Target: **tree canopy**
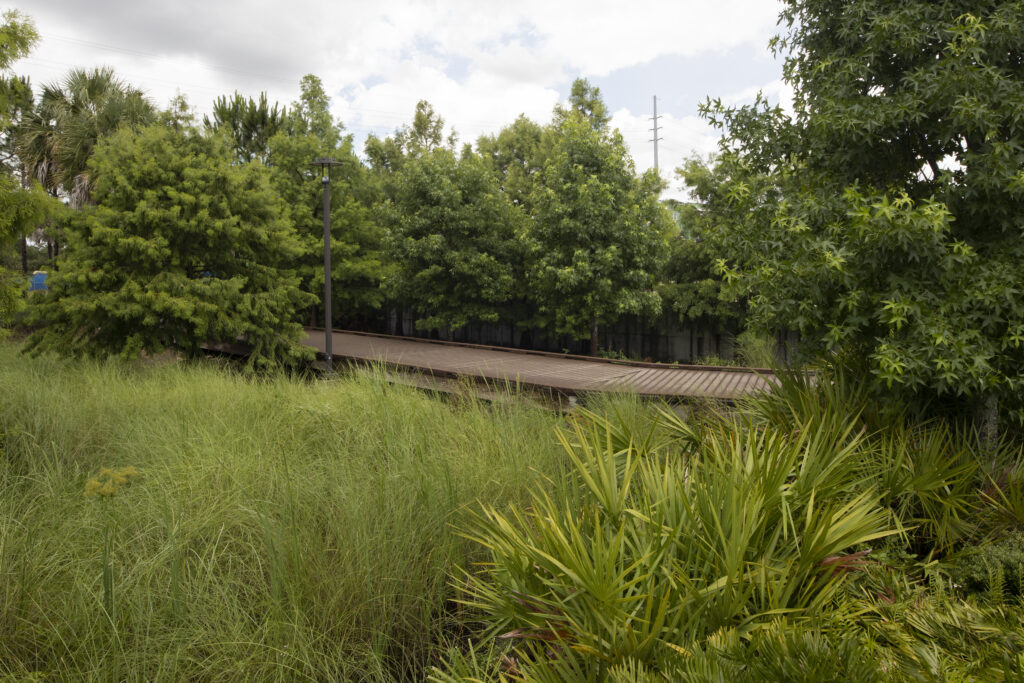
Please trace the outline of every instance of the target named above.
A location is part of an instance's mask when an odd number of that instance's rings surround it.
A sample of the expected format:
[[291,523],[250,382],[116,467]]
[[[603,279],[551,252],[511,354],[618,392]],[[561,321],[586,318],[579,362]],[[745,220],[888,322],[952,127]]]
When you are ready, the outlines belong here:
[[476,150],[498,178],[502,189],[514,203],[528,213],[532,213],[531,196],[534,190],[537,176],[543,168],[552,143],[552,132],[521,114],[513,123],[505,127],[497,135],[479,137]]
[[[10,151],[15,111],[31,108],[31,92],[26,81],[12,73],[11,68],[14,62],[29,54],[39,37],[31,21],[16,11],[5,11],[0,24],[0,132],[4,140],[4,147]],[[45,217],[52,209],[47,196],[36,186],[24,187],[14,174],[9,153],[0,174],[0,247],[6,247]],[[25,284],[0,266],[0,325],[6,325],[22,304],[20,292]]]
[[92,185],[88,162],[99,139],[117,130],[121,125],[138,126],[148,124],[155,119],[156,111],[143,92],[117,78],[112,69],[106,67],[90,70],[72,69],[60,83],[51,83],[44,86],[34,111],[20,127],[19,154],[33,176],[53,193],[64,192],[76,208],[90,201]]
[[87,355],[117,353],[126,358],[173,349],[196,355],[204,343],[234,343],[242,339],[252,347],[250,366],[291,365],[311,355],[298,341],[303,330],[292,319],[295,311],[308,306],[312,297],[300,290],[293,268],[301,249],[263,166],[251,164],[237,165],[221,136],[205,136],[191,127],[157,124],[137,131],[125,128],[101,140],[88,167],[94,176],[96,205],[76,215],[67,228],[68,244],[44,301],[35,310],[37,322],[46,323],[30,337],[30,347]]
[[270,139],[282,126],[288,112],[277,105],[269,105],[265,91],[260,94],[258,101],[235,92],[232,97],[220,96],[213,103],[212,117],[204,115],[204,127],[213,130],[221,130],[230,136],[238,159],[243,163],[255,160],[266,161],[269,155],[268,144]]
[[333,296],[333,320],[345,325],[365,318],[381,307],[385,295],[380,285],[386,270],[382,248],[383,232],[372,213],[376,194],[368,172],[355,155],[351,137],[343,135],[342,126],[335,122],[329,110],[329,101],[320,79],[312,74],[302,78],[300,96],[284,117],[281,128],[267,143],[272,184],[284,201],[285,215],[294,227],[303,246],[303,253],[296,263],[304,291],[316,293],[318,310],[322,309],[323,275],[322,185],[311,162],[318,158],[333,158],[341,164],[331,169],[331,241]]
[[379,174],[385,174],[400,171],[405,160],[415,158],[442,148],[454,150],[457,135],[452,130],[446,138],[444,134],[444,120],[427,100],[420,100],[416,106],[411,124],[400,128],[393,134],[382,139],[370,134],[365,145],[365,151],[371,168]]
[[533,256],[530,283],[537,302],[538,317],[557,332],[591,340],[591,354],[598,353],[598,325],[614,322],[621,314],[656,315],[660,310],[660,298],[654,288],[654,276],[664,256],[671,218],[657,200],[662,181],[652,172],[637,178],[620,133],[595,127],[593,120],[576,111],[566,114],[556,129],[553,149],[539,177],[533,200],[535,221],[531,228]]
[[31,101],[31,92],[26,81],[11,73],[11,68],[14,62],[28,55],[38,40],[38,34],[32,21],[16,10],[7,10],[2,13],[0,27],[0,128],[6,128],[10,122],[9,113],[12,107],[27,96]]
[[576,78],[571,86],[568,107],[559,104],[555,109],[555,124],[558,125],[562,123],[574,113],[579,114],[596,130],[603,131],[608,128],[611,117],[601,95],[600,88],[592,85],[584,78]]
[[802,332],[808,350],[836,353],[860,362],[880,393],[916,401],[965,398],[985,402],[1000,396],[1019,410],[1024,366],[1024,210],[1024,120],[1024,68],[1019,47],[1024,37],[1024,2],[913,1],[896,4],[873,0],[838,3],[822,0],[789,0],[782,15],[787,30],[774,45],[786,55],[785,77],[795,90],[794,116],[763,105],[729,109],[709,103],[707,114],[725,129],[718,170],[689,174],[699,196],[715,208],[733,247],[725,272],[744,291],[752,293],[753,314],[764,326],[792,326]]
[[395,265],[391,286],[396,295],[417,310],[417,326],[424,329],[459,328],[470,322],[499,320],[499,305],[511,298],[515,284],[519,230],[522,220],[508,196],[500,191],[495,178],[477,154],[458,158],[448,149],[435,149],[408,160],[396,179],[394,201],[385,208],[386,221],[390,229],[389,250]]
[[[64,271],[51,277],[52,293],[39,297],[35,320],[53,325],[33,337],[34,348],[60,348],[72,353],[134,355],[169,347],[193,354],[205,343],[244,337],[259,344],[259,363],[295,362],[291,340],[299,320],[316,325],[322,314],[322,186],[311,162],[326,156],[341,162],[331,172],[333,318],[345,327],[383,328],[383,311],[414,314],[419,328],[456,333],[472,322],[505,323],[564,346],[566,337],[590,340],[596,353],[598,328],[629,314],[656,324],[661,292],[670,296],[680,322],[708,321],[716,312],[683,302],[686,276],[661,270],[672,231],[670,216],[658,202],[661,180],[650,174],[639,177],[597,87],[577,78],[566,102],[555,107],[551,122],[538,123],[522,116],[497,133],[456,149],[457,137],[429,102],[420,100],[409,123],[383,139],[370,134],[360,161],[342,124],[331,115],[328,91],[315,75],[302,78],[300,97],[288,107],[235,93],[218,97],[198,128],[185,99],[176,97],[167,111],[157,113],[142,92],[106,69],[72,69],[62,81],[45,86],[37,103],[30,97],[13,98],[4,147],[10,168],[36,180],[58,201],[47,202],[40,191],[7,194],[3,201],[35,195],[43,204],[5,209],[0,225],[23,236],[35,229],[36,259]],[[249,226],[252,242],[243,250],[224,237],[236,224]],[[674,240],[675,268],[689,268],[692,242]],[[249,299],[260,299],[260,311],[242,311]],[[57,218],[42,225],[42,206]],[[236,259],[260,267],[249,275]],[[31,44],[11,38],[10,46]]]
[[738,333],[744,320],[746,306],[744,301],[732,301],[725,291],[723,279],[715,272],[715,260],[722,249],[715,241],[716,231],[708,224],[712,219],[705,210],[696,205],[671,201],[666,203],[675,215],[678,231],[669,238],[668,256],[659,274],[657,290],[662,300],[663,309],[681,323],[709,326],[717,332]]

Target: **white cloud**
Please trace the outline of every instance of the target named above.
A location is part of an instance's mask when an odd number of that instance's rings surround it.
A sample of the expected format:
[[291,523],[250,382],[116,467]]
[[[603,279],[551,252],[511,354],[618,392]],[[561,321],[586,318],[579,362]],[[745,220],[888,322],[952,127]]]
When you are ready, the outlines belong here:
[[[689,196],[675,175],[675,169],[682,165],[685,160],[695,155],[705,157],[716,150],[719,133],[700,117],[692,116],[678,118],[670,114],[659,115],[659,137],[663,138],[658,145],[659,173],[668,183],[668,189],[663,193],[662,197],[686,200]],[[637,115],[624,109],[615,112],[612,117],[612,126],[619,129],[630,150],[638,172],[653,168],[653,135],[649,116]]]
[[[524,0],[514,3],[485,0],[396,0],[385,3],[317,0],[287,4],[262,0],[156,2],[152,0],[114,0],[86,5],[77,0],[27,0],[21,8],[36,20],[42,39],[33,55],[17,65],[17,72],[30,75],[35,83],[54,81],[73,66],[112,65],[123,78],[146,89],[160,107],[181,90],[203,114],[216,96],[237,90],[251,96],[265,89],[271,99],[289,103],[297,97],[298,81],[304,73],[317,73],[334,96],[332,110],[360,140],[369,130],[385,135],[410,120],[417,100],[428,99],[465,142],[509,124],[520,112],[546,123],[562,89],[576,75],[601,76],[668,55],[691,56],[749,45],[765,46],[781,5],[775,0],[675,0],[636,0],[627,4],[617,0]],[[677,117],[666,111],[660,157],[664,169],[672,169],[692,150],[707,152],[713,133],[696,117]],[[621,110],[614,115],[642,169],[650,165],[646,115]]]
[[691,1],[661,2],[654,0],[639,0],[623,4],[620,0],[602,0],[583,4],[534,0],[527,4],[529,15],[536,17],[546,16],[545,25],[550,42],[547,47],[560,57],[560,61],[571,64],[585,74],[603,75],[620,68],[644,63],[659,56],[672,55],[690,56],[705,52],[723,51],[729,47],[752,42],[763,43],[765,34],[774,26],[780,7],[777,2],[760,0],[721,0],[717,2]]
[[723,103],[727,105],[737,105],[752,102],[759,92],[772,104],[779,104],[786,114],[793,115],[794,88],[780,78],[765,84],[744,89],[722,98]]

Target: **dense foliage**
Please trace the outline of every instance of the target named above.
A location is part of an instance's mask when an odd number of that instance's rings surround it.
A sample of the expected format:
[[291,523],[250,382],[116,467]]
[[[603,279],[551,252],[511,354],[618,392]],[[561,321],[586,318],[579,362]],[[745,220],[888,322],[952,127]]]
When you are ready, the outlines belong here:
[[470,650],[454,649],[432,680],[617,681],[847,681],[1014,680],[1024,672],[1022,614],[1019,600],[1020,522],[1004,501],[1021,499],[1024,488],[1020,448],[987,451],[972,435],[939,422],[921,425],[882,415],[857,378],[839,374],[785,377],[776,391],[752,399],[736,411],[708,411],[683,419],[673,410],[582,412],[559,436],[574,473],[555,493],[538,487],[529,505],[507,509],[487,504],[463,525],[464,533],[490,553],[487,561],[465,569],[456,581],[465,591],[465,604],[482,612],[488,630]]
[[496,179],[477,156],[471,155],[460,159],[445,148],[425,153],[406,162],[395,180],[394,198],[387,208],[387,224],[390,229],[389,250],[396,266],[390,284],[396,296],[414,309],[418,315],[417,326],[425,329],[458,328],[470,322],[497,321],[501,310],[499,306],[511,298],[517,282],[522,282],[522,271],[517,269],[523,220],[506,194],[500,192]]
[[[546,125],[524,118],[457,151],[457,137],[429,103],[420,101],[408,126],[366,143],[364,165],[330,112],[327,91],[314,75],[303,78],[300,98],[288,108],[237,94],[218,98],[205,127],[229,134],[238,166],[269,166],[273,189],[285,200],[284,217],[303,245],[293,264],[312,304],[294,312],[293,321],[317,323],[321,309],[320,187],[309,161],[318,157],[337,158],[331,195],[336,320],[347,326],[381,328],[388,315],[412,312],[419,327],[450,335],[475,320],[534,329],[554,340],[588,339],[596,353],[600,330],[626,315],[632,325],[688,325],[732,336],[744,329],[748,302],[755,322],[767,330],[798,329],[806,354],[838,353],[872,379],[880,399],[994,415],[996,402],[1017,414],[1024,321],[1018,306],[1022,259],[1019,248],[1021,71],[1019,2],[913,2],[898,6],[871,0],[835,5],[824,0],[792,0],[783,7],[783,33],[775,43],[796,96],[792,116],[763,104],[729,109],[710,102],[704,111],[725,133],[714,164],[689,162],[683,171],[698,203],[675,208],[676,230],[658,199],[657,179],[637,175],[597,88],[580,78]],[[44,86],[39,102],[8,69],[4,77],[8,202],[1,222],[7,231],[50,244],[56,258],[66,215],[15,191],[18,176],[39,178],[50,193],[78,208],[91,202],[89,159],[97,142],[124,126],[142,127],[156,115],[143,93],[107,70],[72,70],[62,82]],[[487,212],[445,225],[439,205],[471,213],[484,195],[513,208],[481,233],[465,227]],[[445,171],[447,196],[422,204],[416,185],[436,171],[428,159],[450,158],[452,167],[475,172]],[[19,15],[9,14],[4,68],[32,44],[31,26]],[[447,252],[410,257],[408,230]],[[465,267],[480,255],[493,257],[496,269]],[[22,270],[28,271],[28,242],[23,242]]]
[[738,333],[742,326],[746,309],[745,302],[732,300],[724,288],[725,283],[715,271],[715,262],[722,247],[715,240],[719,235],[712,217],[704,207],[676,202],[666,202],[674,213],[680,230],[668,240],[668,252],[657,285],[664,312],[682,323],[696,323],[718,331]]
[[[317,325],[323,318],[322,187],[313,159],[330,158],[340,163],[331,169],[332,317],[340,327],[381,329],[390,315],[412,313],[416,327],[450,337],[476,323],[489,323],[566,345],[589,338],[591,354],[598,352],[598,330],[628,315],[633,324],[654,325],[665,319],[734,333],[739,327],[718,324],[713,316],[728,309],[714,284],[683,293],[677,282],[695,280],[688,261],[675,258],[673,272],[663,271],[670,237],[676,254],[694,251],[693,231],[679,232],[657,198],[663,186],[654,175],[638,176],[597,88],[578,78],[567,103],[557,105],[547,126],[521,117],[504,129],[456,152],[458,137],[426,100],[418,103],[410,124],[383,138],[370,135],[365,148],[366,164],[355,155],[352,138],[330,114],[330,99],[317,76],[303,77],[299,98],[288,107],[238,94],[220,97],[197,130],[185,100],[177,99],[159,118],[193,141],[220,137],[214,157],[229,147],[228,162],[250,176],[266,175],[272,192],[283,200],[276,209],[291,246],[266,263],[267,273],[288,269],[299,276],[299,288],[313,296],[292,300],[293,310],[262,314],[268,341],[284,322]],[[22,237],[21,268],[27,276],[30,261],[52,271],[65,267],[61,252],[70,245],[90,252],[66,257],[102,271],[115,272],[125,254],[103,252],[109,247],[91,227],[108,209],[118,212],[132,210],[109,193],[93,191],[103,169],[90,161],[105,139],[145,128],[159,116],[141,91],[117,78],[111,69],[73,70],[61,82],[46,85],[38,102],[18,100],[7,126],[9,185],[16,177],[37,178],[57,201],[33,204],[33,211],[4,210],[4,217]],[[121,310],[117,333],[108,320],[106,342],[83,329],[42,332],[35,339],[76,339],[97,352],[168,348],[195,350],[211,328],[206,315],[191,312],[211,305],[192,274],[187,274],[177,317],[193,329],[189,335],[162,316],[146,320],[160,343],[143,343],[126,333],[140,317]],[[31,319],[42,325],[71,320],[69,309],[55,318],[53,307]],[[671,293],[674,315],[662,319],[660,291]],[[84,351],[79,345],[47,344],[49,348]],[[234,254],[207,254],[208,259],[232,259]],[[228,334],[223,326],[205,342]],[[66,285],[52,300],[69,297]],[[287,291],[293,284],[281,281],[276,289]],[[197,248],[218,249],[218,245],[197,243]],[[199,212],[194,228],[207,219]],[[11,288],[11,303],[21,299]],[[661,278],[674,286],[659,288]],[[203,194],[195,185],[186,193]]]
[[544,128],[521,114],[514,122],[493,136],[481,136],[476,143],[479,153],[499,179],[501,190],[510,197],[513,203],[524,208],[527,214],[532,214],[532,199],[537,177],[546,162],[552,142],[553,130]]
[[662,187],[655,175],[637,176],[620,134],[609,127],[610,117],[597,89],[578,78],[567,104],[556,106],[551,124],[544,127],[522,116],[494,136],[484,136],[457,155],[455,132],[445,133],[444,121],[427,102],[418,103],[412,123],[386,139],[369,138],[365,151],[384,198],[382,216],[390,231],[388,254],[396,269],[389,288],[398,303],[414,309],[419,328],[451,330],[472,322],[507,322],[571,339],[590,339],[590,353],[598,352],[598,327],[628,315],[655,321],[662,307],[655,284],[665,257],[673,220],[656,198]]
[[879,394],[917,403],[938,399],[964,405],[968,399],[991,417],[996,398],[1020,420],[1024,335],[1024,311],[1019,294],[1024,286],[1024,182],[1020,171],[1024,163],[1024,68],[1019,47],[1024,36],[1024,4],[1017,2],[916,1],[896,4],[874,0],[838,3],[823,0],[791,0],[782,14],[787,31],[776,45],[786,56],[786,79],[795,89],[794,116],[760,105],[731,109],[709,104],[708,113],[725,131],[717,168],[690,168],[689,178],[701,200],[714,210],[731,247],[725,273],[751,296],[752,312],[763,325],[799,329],[808,352],[842,351],[872,379]]
[[[0,127],[5,148],[10,148],[11,126],[32,97],[27,83],[11,73],[11,66],[16,60],[27,55],[38,38],[33,23],[15,11],[5,11],[0,24]],[[44,219],[51,209],[43,192],[36,186],[30,185],[26,188],[8,167],[9,159],[5,159],[5,167],[0,172],[0,249],[6,248]],[[0,265],[0,326],[5,325],[22,306],[21,291],[25,283]]]
[[533,255],[530,280],[536,298],[538,318],[558,332],[591,339],[590,354],[597,354],[598,325],[615,321],[621,314],[654,315],[660,311],[660,299],[654,288],[654,277],[664,257],[670,222],[666,210],[656,200],[662,181],[652,173],[637,178],[620,135],[574,111],[565,115],[556,129],[554,146],[539,176],[532,200],[535,208],[535,224],[531,232]]
[[298,342],[302,327],[293,321],[294,312],[306,306],[310,297],[299,289],[293,263],[302,250],[289,224],[283,219],[280,199],[270,185],[267,170],[257,165],[235,165],[225,141],[170,122],[135,131],[124,129],[100,142],[90,165],[97,205],[75,215],[66,228],[68,245],[47,294],[35,308],[36,322],[42,326],[32,335],[32,347],[69,353],[99,355],[116,352],[125,358],[172,349],[195,355],[204,344],[245,342],[253,348],[250,364],[293,364],[310,354]]

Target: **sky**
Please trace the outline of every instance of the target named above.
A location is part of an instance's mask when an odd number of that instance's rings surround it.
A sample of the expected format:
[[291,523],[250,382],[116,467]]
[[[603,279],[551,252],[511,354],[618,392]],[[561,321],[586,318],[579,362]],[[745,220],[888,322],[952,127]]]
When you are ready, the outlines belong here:
[[777,31],[777,0],[513,0],[378,0],[295,0],[289,3],[258,0],[103,0],[91,4],[76,0],[28,0],[11,7],[32,17],[41,39],[31,55],[13,65],[16,73],[29,76],[35,86],[60,80],[71,67],[112,66],[121,78],[142,89],[162,108],[180,91],[202,117],[217,96],[236,92],[255,97],[265,90],[269,99],[285,105],[297,100],[300,77],[310,72],[320,77],[332,98],[331,111],[354,137],[358,151],[369,134],[385,136],[411,121],[416,102],[426,98],[463,142],[474,142],[480,134],[494,134],[522,113],[541,123],[549,122],[554,105],[567,98],[573,79],[583,76],[600,90],[640,172],[653,166],[652,98],[657,95],[659,120],[659,170],[671,186],[663,196],[686,196],[673,172],[689,156],[713,153],[719,135],[698,116],[698,104],[710,97],[737,104],[752,101],[757,92],[786,105],[791,92],[782,81],[782,63],[768,50],[768,41]]

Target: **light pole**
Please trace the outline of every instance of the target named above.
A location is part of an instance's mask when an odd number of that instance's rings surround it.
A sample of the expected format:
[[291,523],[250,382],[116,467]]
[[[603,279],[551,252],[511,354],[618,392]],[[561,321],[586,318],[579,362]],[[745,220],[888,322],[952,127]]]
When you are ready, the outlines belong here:
[[324,316],[325,338],[325,351],[326,365],[328,372],[333,372],[332,345],[331,260],[330,247],[330,167],[341,165],[341,162],[328,158],[318,158],[311,165],[320,167],[323,192],[324,253]]

